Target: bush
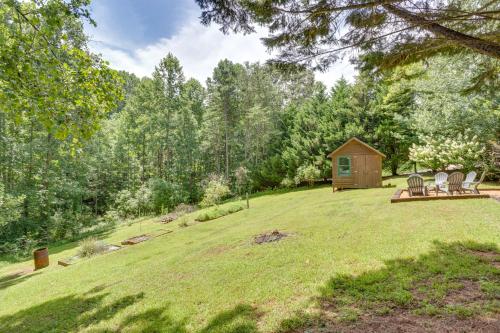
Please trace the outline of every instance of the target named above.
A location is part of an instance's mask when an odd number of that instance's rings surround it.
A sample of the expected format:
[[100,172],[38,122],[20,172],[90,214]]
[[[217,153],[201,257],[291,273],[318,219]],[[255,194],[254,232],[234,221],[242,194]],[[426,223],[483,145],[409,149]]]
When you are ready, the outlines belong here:
[[179,219],[179,227],[184,228],[184,227],[188,227],[189,226],[188,222],[188,218],[185,216],[181,216]]
[[198,215],[195,219],[196,221],[203,222],[211,220],[227,215],[240,211],[244,209],[244,205],[242,204],[232,204],[225,207],[222,207],[218,206],[204,211],[199,214]]
[[315,183],[313,182],[320,177],[320,170],[315,166],[311,164],[309,165],[304,165],[298,168],[297,171],[296,175],[294,179],[296,185],[298,185],[303,182],[307,182],[309,186],[311,186]]
[[280,186],[280,187],[287,188],[291,188],[295,186],[295,181],[287,177],[286,177],[281,181]]
[[167,210],[169,211],[175,207],[176,205],[184,200],[182,189],[178,186],[174,184],[165,181],[161,179],[156,178],[151,180],[150,179],[151,199],[151,205],[154,213],[159,214],[164,214]]
[[79,243],[80,247],[78,250],[78,255],[81,257],[90,257],[98,254],[103,252],[107,249],[106,248],[105,244],[101,241],[94,237],[91,237],[84,240],[83,240]]
[[459,165],[468,170],[474,169],[478,163],[482,161],[486,150],[484,145],[478,140],[477,136],[471,136],[459,134],[453,138],[438,137],[432,138],[422,138],[422,145],[413,145],[410,149],[410,159],[432,169],[433,171],[446,169],[450,165]]
[[118,212],[114,210],[108,210],[103,217],[104,224],[105,223],[109,225],[113,225],[119,222],[120,220],[120,216]]
[[0,227],[2,227],[17,220],[21,217],[21,212],[22,204],[24,201],[25,197],[24,195],[16,197],[6,193],[3,183],[0,183]]
[[130,216],[134,216],[138,209],[138,204],[133,195],[129,190],[122,190],[116,194],[115,201],[115,206],[121,217],[125,218]]
[[244,192],[242,191],[248,190],[249,184],[249,170],[242,166],[240,166],[240,167],[236,169],[234,175],[235,175],[236,187],[238,194],[240,195]]
[[230,193],[230,189],[226,184],[221,177],[217,177],[212,179],[208,183],[203,198],[200,204],[201,207],[209,207],[220,203],[224,198],[228,197]]

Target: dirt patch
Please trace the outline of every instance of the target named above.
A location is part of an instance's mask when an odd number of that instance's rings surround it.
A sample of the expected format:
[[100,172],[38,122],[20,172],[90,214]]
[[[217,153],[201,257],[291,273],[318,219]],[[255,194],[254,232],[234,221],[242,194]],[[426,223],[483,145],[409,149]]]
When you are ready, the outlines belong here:
[[160,223],[165,224],[169,223],[174,221],[180,217],[186,214],[191,213],[197,210],[197,207],[193,205],[181,204],[180,203],[172,212],[167,214],[160,218]]
[[282,233],[277,230],[275,230],[270,233],[267,233],[261,234],[255,237],[255,243],[259,244],[273,242],[281,240],[283,238],[288,236],[288,234]]
[[210,256],[214,256],[222,254],[226,252],[231,249],[231,247],[226,245],[219,245],[212,247],[207,250],[206,250],[205,254]]
[[494,252],[488,251],[469,250],[472,254],[479,257],[485,261],[490,263],[495,267],[500,269],[500,254]]
[[458,289],[454,289],[449,292],[443,299],[443,303],[447,305],[455,305],[468,304],[488,299],[486,296],[480,289],[479,283],[472,281],[468,280],[464,280],[460,282],[463,287]]
[[461,320],[453,317],[439,317],[419,316],[403,312],[399,312],[384,316],[380,315],[371,315],[363,316],[353,323],[341,323],[327,322],[319,327],[308,328],[292,331],[295,332],[323,333],[330,332],[340,332],[359,333],[376,332],[393,333],[410,332],[414,333],[427,332],[458,332],[472,332],[491,333],[500,331],[500,318],[478,318]]

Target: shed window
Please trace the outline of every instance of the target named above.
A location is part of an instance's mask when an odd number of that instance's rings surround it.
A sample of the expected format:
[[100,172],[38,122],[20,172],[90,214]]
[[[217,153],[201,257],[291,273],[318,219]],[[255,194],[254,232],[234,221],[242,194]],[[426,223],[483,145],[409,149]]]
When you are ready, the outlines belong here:
[[338,176],[350,176],[351,174],[351,158],[347,156],[339,156],[337,161],[338,167]]

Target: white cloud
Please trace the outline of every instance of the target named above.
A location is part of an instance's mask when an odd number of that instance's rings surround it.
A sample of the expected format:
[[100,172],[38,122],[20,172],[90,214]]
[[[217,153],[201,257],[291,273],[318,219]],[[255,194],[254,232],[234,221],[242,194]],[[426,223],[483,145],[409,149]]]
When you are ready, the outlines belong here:
[[[219,61],[226,58],[234,62],[242,63],[246,61],[253,62],[264,62],[271,57],[259,38],[259,34],[244,35],[240,34],[233,34],[225,35],[214,25],[207,27],[200,24],[197,18],[193,18],[178,30],[176,34],[169,38],[165,38],[143,48],[138,48],[130,52],[102,42],[90,42],[91,51],[102,54],[104,58],[110,62],[111,67],[131,72],[139,76],[150,76],[158,62],[169,52],[175,55],[180,61],[186,77],[192,77],[204,83],[207,77],[211,76],[213,69]],[[317,79],[324,82],[330,88],[336,80],[342,76],[351,80],[356,71],[346,60],[333,66],[327,73],[317,73]],[[98,38],[99,31],[93,30],[92,40],[107,40],[107,38]],[[114,41],[113,45],[120,45],[120,41]]]

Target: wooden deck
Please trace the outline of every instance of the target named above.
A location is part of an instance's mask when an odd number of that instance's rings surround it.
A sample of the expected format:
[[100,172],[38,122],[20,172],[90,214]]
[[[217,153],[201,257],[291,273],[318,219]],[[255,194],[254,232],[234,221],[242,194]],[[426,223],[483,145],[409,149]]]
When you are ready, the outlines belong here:
[[473,199],[492,198],[500,201],[500,189],[488,189],[480,190],[480,194],[473,194],[469,193],[465,194],[459,194],[449,195],[441,192],[436,196],[435,192],[430,192],[430,195],[426,196],[416,196],[410,197],[407,190],[403,189],[398,189],[391,198],[391,203],[405,202],[410,201],[420,201],[443,200]]

